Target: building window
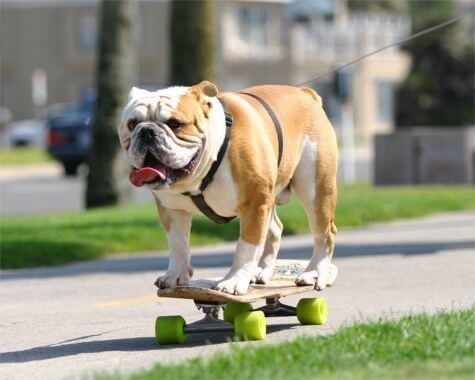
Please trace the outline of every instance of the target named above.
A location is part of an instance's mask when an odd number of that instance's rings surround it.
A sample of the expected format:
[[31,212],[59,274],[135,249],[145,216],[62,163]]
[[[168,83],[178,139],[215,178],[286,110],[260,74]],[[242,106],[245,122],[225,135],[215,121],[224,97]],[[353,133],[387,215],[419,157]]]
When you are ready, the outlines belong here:
[[378,122],[392,124],[394,121],[394,86],[392,82],[384,80],[379,80],[376,82],[377,90],[377,98],[378,106],[377,108]]
[[264,8],[250,8],[242,6],[238,8],[238,29],[239,37],[244,41],[253,45],[260,46],[267,46],[269,38],[268,34],[269,30],[269,16],[267,10]]
[[281,14],[272,8],[258,4],[246,3],[244,4],[234,4],[230,6],[225,14],[222,24],[223,32],[223,44],[224,56],[228,59],[237,61],[242,60],[260,61],[267,60],[277,60],[281,59],[283,55],[283,51],[281,43]]
[[97,22],[96,18],[92,15],[86,15],[81,17],[79,21],[79,27],[78,42],[79,48],[81,52],[94,52],[96,48],[97,38]]

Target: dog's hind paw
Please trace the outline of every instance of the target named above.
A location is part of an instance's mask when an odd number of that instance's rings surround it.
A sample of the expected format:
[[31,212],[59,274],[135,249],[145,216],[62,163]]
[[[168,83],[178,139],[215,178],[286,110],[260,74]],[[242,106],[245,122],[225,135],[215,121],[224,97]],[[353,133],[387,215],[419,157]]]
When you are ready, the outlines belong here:
[[295,281],[296,285],[301,286],[310,285],[314,285],[318,277],[318,273],[315,269],[314,271],[307,271],[300,274]]
[[322,290],[333,285],[336,279],[338,272],[337,266],[331,263],[326,272],[320,274],[315,270],[310,271],[306,271],[300,274],[295,281],[296,285],[301,286],[310,285],[314,285],[316,290]]
[[317,290],[322,290],[326,288],[327,282],[327,275],[323,276],[319,275],[317,271],[307,271],[305,272],[304,272],[298,276],[295,282],[297,286],[314,285],[316,291]]

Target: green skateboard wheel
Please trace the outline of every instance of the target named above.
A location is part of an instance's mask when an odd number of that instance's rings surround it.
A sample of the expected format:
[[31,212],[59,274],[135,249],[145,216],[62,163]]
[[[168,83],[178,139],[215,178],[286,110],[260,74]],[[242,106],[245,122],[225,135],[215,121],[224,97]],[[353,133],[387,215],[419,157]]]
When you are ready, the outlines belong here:
[[242,340],[261,340],[265,339],[266,335],[266,322],[264,313],[261,311],[247,311],[239,313],[235,316],[234,323],[234,329],[235,337]]
[[233,323],[236,315],[242,312],[250,311],[253,309],[252,308],[251,304],[247,303],[240,303],[229,301],[224,309],[223,316],[224,320],[228,322]]
[[184,330],[186,323],[183,317],[179,316],[160,316],[156,318],[155,329],[155,335],[158,343],[162,345],[169,344],[178,344],[183,343],[186,337]]
[[325,323],[327,319],[328,313],[327,301],[323,298],[303,298],[298,302],[296,311],[297,317],[301,324],[308,325],[321,325]]

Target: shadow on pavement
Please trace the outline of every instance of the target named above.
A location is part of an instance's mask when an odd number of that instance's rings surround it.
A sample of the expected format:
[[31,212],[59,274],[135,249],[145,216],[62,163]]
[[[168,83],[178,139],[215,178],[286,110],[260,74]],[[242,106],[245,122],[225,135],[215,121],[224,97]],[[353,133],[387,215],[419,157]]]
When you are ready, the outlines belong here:
[[[159,350],[184,349],[202,346],[225,343],[232,341],[232,334],[224,333],[207,333],[205,334],[193,334],[188,336],[184,344],[180,345],[170,345],[162,346],[158,345],[154,337],[140,337],[81,342],[62,344],[61,343],[44,346],[36,347],[30,349],[0,353],[0,363],[23,363],[33,361],[64,357],[87,353],[96,353],[116,351],[123,352],[129,352]],[[290,323],[286,324],[275,324],[267,326],[268,334],[298,326],[301,326],[297,323]],[[89,338],[87,337],[74,338],[64,341],[69,342],[77,340]],[[97,334],[91,336],[103,335],[103,333]]]
[[[76,276],[98,273],[128,273],[150,271],[162,271],[168,268],[168,256],[146,255],[129,256],[78,263],[57,267],[15,270],[3,272],[0,278],[2,280],[33,279],[53,277]],[[419,243],[373,244],[356,245],[352,244],[337,244],[334,256],[336,258],[398,254],[405,255],[414,255],[433,254],[445,250],[475,249],[475,240],[470,241],[454,241]],[[230,250],[211,254],[200,254],[192,255],[192,267],[197,268],[226,268],[231,266],[233,257],[233,251]],[[280,249],[279,259],[309,259],[312,251],[312,245]]]

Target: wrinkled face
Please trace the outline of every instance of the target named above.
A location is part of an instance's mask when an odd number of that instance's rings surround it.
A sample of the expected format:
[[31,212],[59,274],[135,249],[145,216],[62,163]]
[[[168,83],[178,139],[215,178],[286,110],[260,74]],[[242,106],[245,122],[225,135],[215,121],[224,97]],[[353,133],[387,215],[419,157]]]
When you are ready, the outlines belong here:
[[217,89],[211,82],[203,82],[198,85],[191,87],[173,87],[153,92],[136,88],[132,89],[129,95],[129,100],[124,110],[121,124],[119,128],[119,135],[122,147],[126,150],[128,159],[133,167],[129,177],[132,184],[138,187],[148,185],[155,189],[168,187],[192,174],[198,162],[205,145],[211,107],[210,97],[217,95]]

